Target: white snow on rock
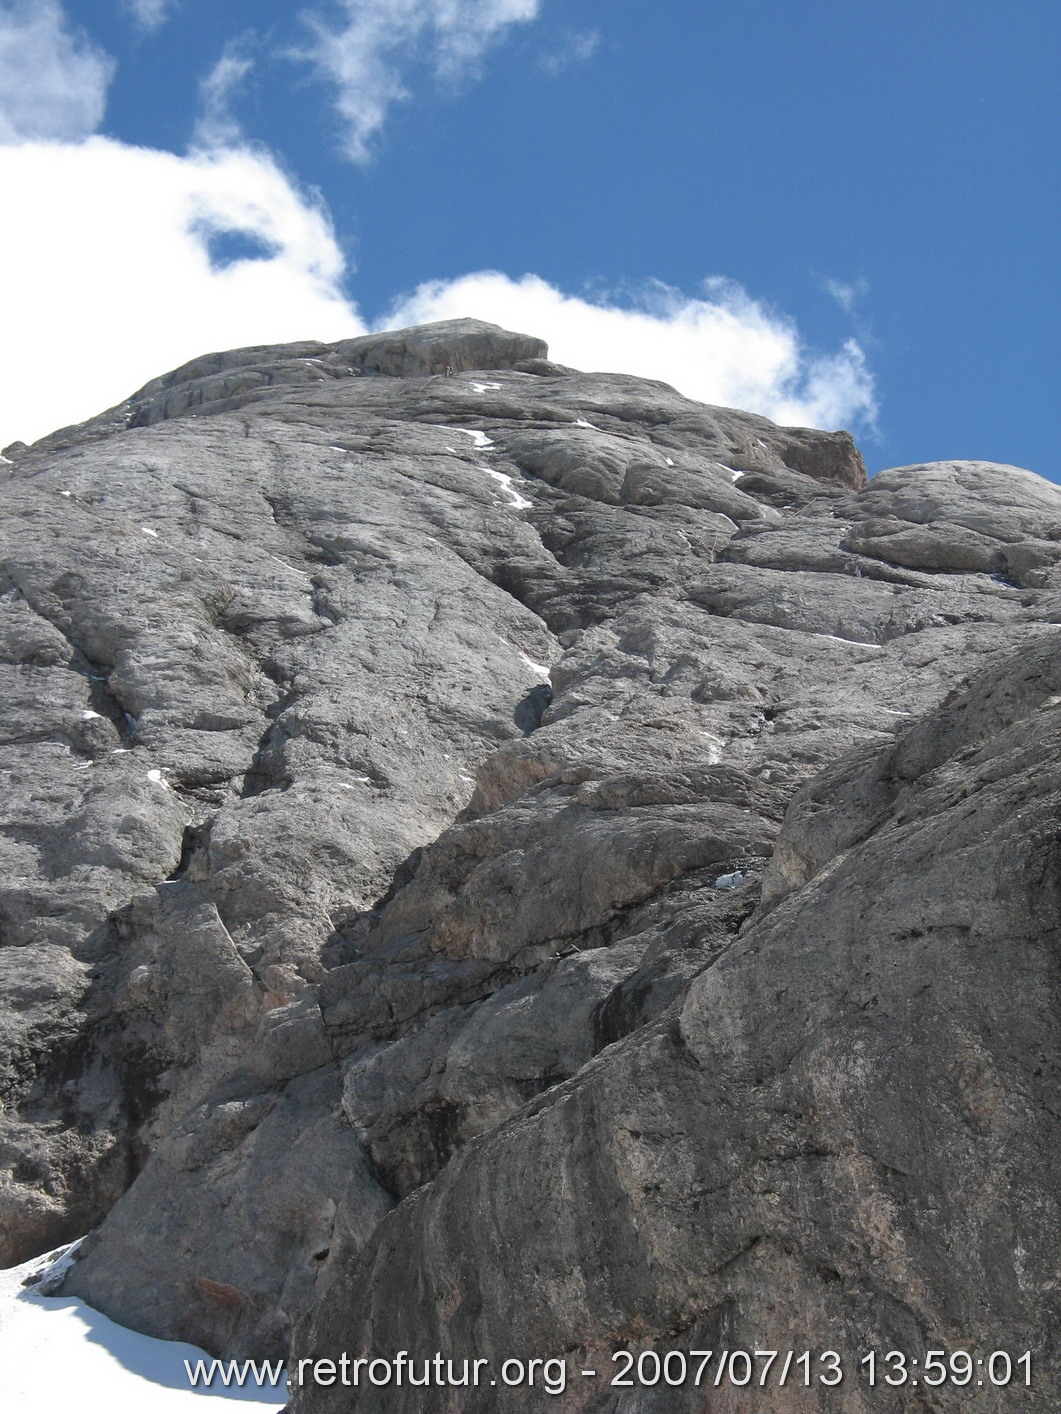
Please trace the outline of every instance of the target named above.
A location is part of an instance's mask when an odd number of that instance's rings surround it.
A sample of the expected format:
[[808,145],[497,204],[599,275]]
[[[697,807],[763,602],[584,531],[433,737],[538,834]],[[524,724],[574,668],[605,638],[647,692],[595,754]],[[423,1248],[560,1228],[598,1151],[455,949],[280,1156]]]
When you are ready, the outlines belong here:
[[716,878],[714,886],[720,889],[728,889],[737,887],[744,882],[746,875],[743,871],[738,870],[731,873],[725,874]]
[[305,571],[289,564],[275,555],[269,555],[274,561],[292,572],[308,579],[312,579],[312,575]]
[[8,464],[9,465],[13,465],[12,460],[0,455],[0,463]]
[[550,676],[550,668],[546,665],[538,663],[533,660],[525,653],[521,650],[517,650],[521,662],[544,681],[548,681]]
[[162,770],[156,768],[149,770],[146,774],[146,779],[153,783],[161,785],[165,788],[168,788],[168,784],[165,780]]
[[160,533],[156,530],[142,525],[141,529],[142,533],[153,538],[160,538]]
[[729,473],[734,484],[746,474],[742,471],[734,469],[724,465],[723,469]]
[[510,502],[514,508],[521,509],[529,508],[533,505],[532,501],[523,496],[516,490],[511,476],[486,467],[476,468],[498,482],[503,490],[510,498]]
[[493,448],[495,444],[486,433],[479,429],[457,428],[453,430],[459,431],[469,436],[473,439],[473,446],[477,449],[486,449]]
[[101,719],[103,715],[95,711],[86,709],[81,712],[82,720]]
[[72,497],[72,492],[68,490],[64,490],[59,493],[62,497],[67,498]]
[[211,1357],[190,1344],[153,1339],[118,1325],[77,1299],[42,1294],[59,1281],[75,1245],[0,1272],[0,1368],[3,1372],[3,1408],[14,1414],[197,1414],[221,1413],[220,1399],[239,1402],[241,1410],[263,1413],[283,1409],[286,1395],[283,1384],[258,1387],[250,1374],[243,1387],[225,1389],[216,1374],[212,1387],[192,1389],[184,1361],[195,1371],[199,1360],[209,1366]]
[[581,418],[577,418],[575,425],[593,430],[600,430],[587,420]]
[[875,643],[853,640],[849,640],[840,636],[821,633],[810,633],[809,636],[825,639],[846,644],[850,646],[858,646],[871,648],[883,651],[882,646]]
[[502,385],[496,382],[486,383],[471,382],[470,386],[475,392],[480,393],[490,390],[499,390]]

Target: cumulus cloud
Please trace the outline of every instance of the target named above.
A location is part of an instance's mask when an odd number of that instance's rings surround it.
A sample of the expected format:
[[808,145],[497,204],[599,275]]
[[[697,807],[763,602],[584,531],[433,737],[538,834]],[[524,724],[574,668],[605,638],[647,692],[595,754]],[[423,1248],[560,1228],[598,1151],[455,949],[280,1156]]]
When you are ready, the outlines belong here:
[[0,0],[0,142],[9,143],[29,139],[78,139],[96,130],[105,112],[107,90],[115,67],[112,59],[85,36],[69,28],[58,0]]
[[440,80],[455,83],[474,76],[484,52],[513,26],[536,19],[541,0],[372,0],[337,0],[341,14],[337,23],[331,22],[317,9],[304,15],[314,37],[312,45],[300,53],[336,91],[335,105],[342,121],[344,151],[355,162],[364,163],[371,156],[371,141],[381,128],[392,105],[409,97],[403,75],[412,64],[426,59]]
[[241,41],[231,41],[225,48],[221,57],[211,71],[200,83],[200,114],[195,128],[194,141],[197,148],[207,149],[239,146],[242,139],[242,129],[232,110],[232,102],[253,67],[253,62],[243,51]]
[[[5,421],[0,440],[31,440],[119,401],[147,380],[209,350],[308,338],[330,341],[367,331],[344,291],[344,261],[326,210],[317,198],[300,190],[266,151],[245,147],[230,102],[252,66],[239,44],[229,46],[201,86],[201,113],[194,149],[185,157],[84,135],[102,119],[111,60],[68,29],[56,0],[0,0],[0,184],[10,217],[0,225],[4,326],[0,363]],[[656,282],[629,298],[587,298],[562,292],[538,277],[481,271],[448,281],[429,282],[396,302],[376,328],[472,315],[545,337],[561,363],[663,379],[693,398],[752,409],[785,423],[873,428],[875,388],[861,348],[853,339],[828,354],[806,349],[794,324],[732,284],[715,279],[695,298]],[[539,0],[381,0],[372,6],[344,0],[351,152],[362,153],[400,87],[395,63],[419,43],[428,44],[438,74],[467,74],[494,36],[537,13]],[[832,281],[829,292],[848,309],[863,287]],[[363,91],[353,81],[360,64],[369,68]]]
[[736,284],[717,279],[706,282],[704,298],[693,298],[660,283],[645,288],[633,302],[594,302],[562,292],[535,275],[514,279],[495,271],[482,271],[450,281],[425,283],[387,311],[390,327],[472,315],[547,339],[552,359],[582,369],[623,372],[663,380],[695,400],[753,410],[781,423],[833,429],[845,426],[871,430],[877,417],[874,383],[860,346],[851,339],[835,352],[823,354],[805,348],[794,322],[755,300]]
[[[194,153],[183,157],[94,137],[78,144],[30,143],[0,148],[0,185],[11,217],[0,224],[0,269],[4,270],[4,339],[0,343],[0,384],[4,389],[0,446],[13,439],[28,441],[115,404],[151,378],[209,350],[309,338],[331,341],[365,331],[342,292],[343,258],[326,213],[316,201],[298,190],[267,154],[245,150]],[[211,237],[237,232],[269,252],[263,258],[236,260],[221,267],[210,262]]]

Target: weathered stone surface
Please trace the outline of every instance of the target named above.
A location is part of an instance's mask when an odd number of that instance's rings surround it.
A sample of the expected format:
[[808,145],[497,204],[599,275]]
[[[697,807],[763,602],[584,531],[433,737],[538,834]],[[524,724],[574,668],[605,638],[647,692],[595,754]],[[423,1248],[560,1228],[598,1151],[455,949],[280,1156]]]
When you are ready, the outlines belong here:
[[[844,822],[810,880],[736,939],[666,1012],[459,1154],[442,1173],[393,1214],[301,1329],[295,1351],[304,1358],[342,1349],[354,1356],[403,1349],[492,1359],[561,1353],[572,1369],[610,1370],[613,1349],[838,1349],[852,1373],[862,1351],[899,1349],[923,1361],[928,1346],[1036,1353],[1040,1373],[1019,1407],[1053,1409],[1058,1295],[1053,1275],[1059,1238],[1061,1088],[1055,991],[1058,903],[1057,801],[1061,778],[1054,634],[976,680],[952,708],[931,714],[899,740],[815,782],[784,826],[799,842],[814,801],[832,800]],[[870,1389],[851,1374],[844,1389],[770,1390],[771,1410],[1009,1409],[1013,1394],[959,1390]],[[703,1391],[617,1392],[577,1378],[564,1407],[587,1410],[759,1409],[764,1393],[727,1389],[705,1404]],[[545,1408],[544,1397],[489,1388],[460,1395],[462,1411]],[[419,1410],[420,1390],[360,1390],[359,1409]],[[346,1410],[349,1394],[317,1387],[295,1400],[295,1410]],[[902,781],[889,803],[866,779]]]
[[[17,1261],[99,1223],[65,1284],[123,1322],[229,1353],[283,1354],[300,1319],[296,1351],[610,1357],[613,1347],[939,1345],[1048,1350],[1055,1295],[1042,1255],[1058,1242],[1051,1150],[1057,1053],[1047,959],[1056,927],[1055,679],[1061,491],[1029,473],[977,462],[883,472],[870,483],[851,440],[691,403],[661,383],[561,368],[536,339],[463,321],[334,345],[242,350],[197,360],[91,422],[19,451],[7,476],[0,628],[4,785],[0,1046],[0,1260]],[[872,1398],[851,1387],[770,1395],[777,1410],[959,1407]],[[608,1394],[587,1382],[562,1407],[600,1411],[701,1408],[692,1394]],[[423,1410],[394,1389],[361,1397],[360,1408]],[[298,1395],[298,1414],[348,1407],[323,1389]],[[459,1409],[532,1408],[494,1392]],[[709,1407],[752,1410],[734,1390]]]

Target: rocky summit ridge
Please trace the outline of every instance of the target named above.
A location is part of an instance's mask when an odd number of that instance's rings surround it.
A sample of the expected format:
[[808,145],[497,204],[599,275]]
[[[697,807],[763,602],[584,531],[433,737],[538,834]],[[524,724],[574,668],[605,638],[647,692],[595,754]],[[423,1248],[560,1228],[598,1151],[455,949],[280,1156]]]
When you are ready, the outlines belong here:
[[[558,1400],[526,1389],[361,1388],[355,1407],[384,1414],[553,1408],[602,1414],[702,1411],[1050,1410],[1058,1376],[1061,1106],[1059,1044],[1061,489],[1028,471],[982,462],[943,462],[867,475],[852,440],[689,401],[662,383],[557,366],[541,341],[468,319],[348,341],[239,350],[195,360],[88,423],[5,452],[0,661],[5,709],[0,747],[0,1266],[90,1232],[63,1286],[124,1324],[227,1355],[561,1357],[605,1372],[615,1350],[901,1350],[1033,1351],[1032,1388],[868,1385],[863,1379],[779,1388],[609,1387],[605,1378],[575,1380]],[[307,1383],[292,1399],[297,1414],[351,1410],[351,1390]]]

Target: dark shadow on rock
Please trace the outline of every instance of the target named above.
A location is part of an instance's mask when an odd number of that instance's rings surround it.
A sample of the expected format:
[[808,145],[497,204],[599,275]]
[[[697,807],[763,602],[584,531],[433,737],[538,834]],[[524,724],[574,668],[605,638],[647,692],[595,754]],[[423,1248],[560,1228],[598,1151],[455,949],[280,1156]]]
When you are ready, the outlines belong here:
[[525,736],[534,732],[541,724],[542,718],[553,697],[552,688],[547,684],[540,684],[531,690],[517,705],[513,714],[513,720]]

